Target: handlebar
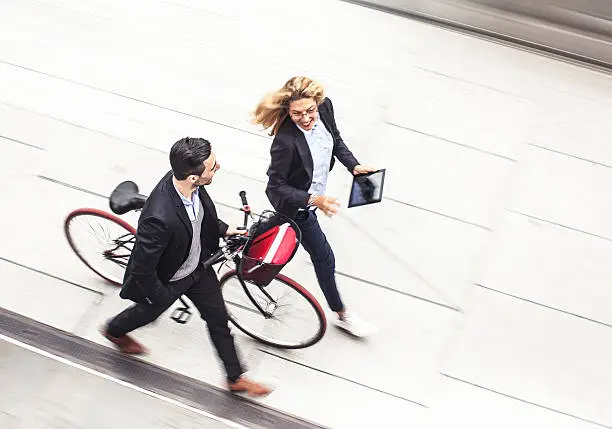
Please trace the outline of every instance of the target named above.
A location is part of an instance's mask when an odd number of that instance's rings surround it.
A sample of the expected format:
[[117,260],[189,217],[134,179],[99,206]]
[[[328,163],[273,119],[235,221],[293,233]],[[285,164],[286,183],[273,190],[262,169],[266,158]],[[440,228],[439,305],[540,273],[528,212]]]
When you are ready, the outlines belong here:
[[[245,213],[244,220],[244,225],[241,229],[246,229],[248,221],[248,217],[252,214],[246,197],[246,193],[244,190],[239,192],[239,196],[240,196],[243,207],[240,209]],[[225,258],[225,254],[223,249],[219,249],[218,251],[203,262],[204,269],[206,269],[215,264],[221,261]]]
[[211,256],[202,262],[204,268],[206,269],[213,265],[228,259],[228,255],[230,255],[237,250],[242,246],[249,240],[248,236],[244,235],[234,235],[225,238],[226,245],[225,248],[221,248]]
[[205,270],[206,269],[207,269],[213,265],[214,265],[219,262],[224,258],[224,254],[223,249],[220,249],[202,263]]
[[244,213],[244,218],[243,227],[239,228],[240,229],[246,229],[248,221],[248,217],[250,216],[251,212],[246,196],[246,192],[244,190],[239,192],[239,196],[240,196],[243,207],[241,209]]

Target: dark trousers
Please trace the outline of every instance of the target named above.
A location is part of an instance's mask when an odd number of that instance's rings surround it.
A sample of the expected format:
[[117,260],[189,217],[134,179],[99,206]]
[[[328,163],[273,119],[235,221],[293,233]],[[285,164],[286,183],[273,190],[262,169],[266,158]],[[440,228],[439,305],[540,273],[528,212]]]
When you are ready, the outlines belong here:
[[162,305],[152,305],[134,304],[116,316],[108,323],[107,332],[114,337],[120,337],[155,320],[163,313],[182,295],[186,295],[198,310],[202,318],[207,324],[210,337],[226,370],[227,378],[232,382],[238,379],[243,372],[235,347],[234,340],[228,325],[228,316],[217,276],[212,268],[204,270],[201,263],[194,272],[185,278],[169,284],[175,296],[169,303]]
[[335,259],[334,254],[318,222],[316,213],[311,210],[301,210],[296,215],[294,219],[302,232],[302,246],[307,251],[311,258],[319,284],[332,311],[336,312],[345,309],[337,288],[335,278]]

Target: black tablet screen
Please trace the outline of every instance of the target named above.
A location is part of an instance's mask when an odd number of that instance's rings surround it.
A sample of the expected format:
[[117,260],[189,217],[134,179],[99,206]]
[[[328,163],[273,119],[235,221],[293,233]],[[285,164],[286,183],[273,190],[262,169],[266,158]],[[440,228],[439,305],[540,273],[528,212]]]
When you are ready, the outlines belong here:
[[354,176],[350,195],[348,207],[353,207],[380,202],[382,198],[385,174],[386,169],[382,169],[375,172]]

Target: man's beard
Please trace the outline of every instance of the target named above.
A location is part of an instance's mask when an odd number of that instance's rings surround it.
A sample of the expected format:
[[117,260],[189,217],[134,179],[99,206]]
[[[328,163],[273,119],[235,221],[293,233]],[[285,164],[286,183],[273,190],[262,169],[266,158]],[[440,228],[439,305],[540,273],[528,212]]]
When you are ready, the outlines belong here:
[[198,187],[199,186],[203,186],[208,185],[212,182],[212,178],[208,178],[210,179],[204,180],[205,179],[200,180],[195,183],[194,184],[194,189]]

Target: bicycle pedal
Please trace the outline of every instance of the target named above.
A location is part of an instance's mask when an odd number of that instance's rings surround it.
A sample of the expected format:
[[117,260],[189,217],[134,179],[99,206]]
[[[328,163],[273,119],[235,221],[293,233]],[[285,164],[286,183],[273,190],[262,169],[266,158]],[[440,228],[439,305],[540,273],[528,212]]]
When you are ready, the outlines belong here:
[[185,324],[190,318],[192,313],[186,308],[178,308],[176,309],[175,309],[171,316],[171,319],[180,324]]

